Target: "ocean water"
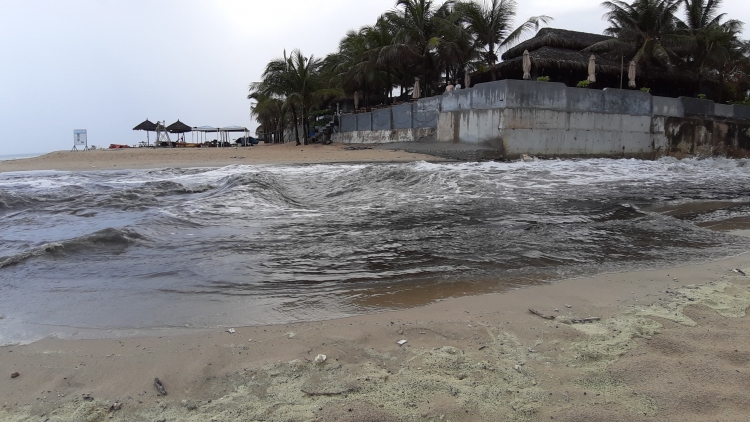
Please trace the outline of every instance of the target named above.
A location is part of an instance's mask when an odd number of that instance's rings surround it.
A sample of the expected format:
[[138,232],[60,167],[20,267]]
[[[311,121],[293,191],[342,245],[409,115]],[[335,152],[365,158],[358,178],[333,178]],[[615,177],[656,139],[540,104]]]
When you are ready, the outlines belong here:
[[24,153],[22,154],[0,154],[0,161],[12,160],[28,158],[31,158],[43,155],[46,153]]
[[726,229],[747,228],[750,215],[750,163],[746,160],[598,160],[441,164],[345,164],[298,166],[232,166],[216,169],[173,169],[87,172],[29,172],[0,174],[0,344],[32,341],[47,335],[77,338],[315,320],[423,304],[445,297],[503,290],[605,271],[618,271],[726,257],[748,250],[750,239],[731,235]]

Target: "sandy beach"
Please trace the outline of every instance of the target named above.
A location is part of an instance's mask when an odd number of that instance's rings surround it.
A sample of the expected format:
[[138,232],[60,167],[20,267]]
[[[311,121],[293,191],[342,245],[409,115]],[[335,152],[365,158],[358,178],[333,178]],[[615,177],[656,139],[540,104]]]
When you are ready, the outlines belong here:
[[[145,336],[84,340],[43,339],[32,344],[0,347],[0,421],[226,421],[235,420],[294,421],[451,421],[544,420],[567,421],[599,420],[624,421],[748,421],[750,401],[750,277],[750,254],[723,260],[680,267],[597,275],[500,293],[455,297],[407,309],[320,322],[179,332],[152,332]],[[359,161],[409,161],[435,158],[395,151],[346,149],[344,145],[296,147],[285,145],[238,149],[93,151],[84,153],[58,152],[35,158],[0,163],[0,171],[217,166],[232,164],[251,164]],[[157,377],[168,394],[162,395],[154,384]]]
[[151,148],[110,149],[102,149],[90,151],[59,151],[32,158],[15,160],[0,161],[0,172],[41,170],[81,171],[131,169],[206,167],[219,167],[238,164],[254,165],[263,164],[311,164],[345,162],[408,162],[421,160],[442,161],[440,158],[428,155],[388,150],[372,149],[361,146],[350,146],[342,144],[323,145],[317,144],[297,146],[291,143],[277,145],[271,144],[260,144],[252,147],[155,149]]
[[[750,398],[750,320],[745,312],[750,304],[750,279],[734,270],[739,269],[750,275],[750,256],[745,255],[717,262],[666,269],[601,275],[501,293],[444,300],[423,307],[331,321],[207,331],[189,334],[94,340],[45,339],[30,345],[1,348],[3,373],[0,379],[0,419],[10,421],[42,420],[203,421],[250,420],[285,421],[391,421],[432,420],[463,421],[488,420],[736,421],[748,419]],[[159,378],[168,395],[159,395],[153,379]],[[319,354],[327,356],[324,362],[314,363]],[[602,318],[586,323],[576,321],[587,318]],[[549,319],[532,314],[530,307]]]

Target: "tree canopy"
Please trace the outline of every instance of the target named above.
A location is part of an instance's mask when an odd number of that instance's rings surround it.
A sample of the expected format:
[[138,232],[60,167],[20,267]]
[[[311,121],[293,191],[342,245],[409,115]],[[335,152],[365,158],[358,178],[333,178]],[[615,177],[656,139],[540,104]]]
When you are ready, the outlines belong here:
[[[251,114],[259,120],[265,133],[276,141],[284,142],[284,128],[293,128],[296,141],[300,143],[299,127],[306,143],[312,127],[316,125],[329,108],[331,101],[341,97],[356,98],[363,107],[410,99],[415,81],[419,81],[423,93],[429,96],[441,91],[447,80],[461,82],[467,73],[483,72],[495,80],[500,55],[553,20],[545,15],[529,17],[516,27],[517,0],[396,0],[393,8],[385,12],[371,25],[347,32],[339,43],[337,51],[321,59],[295,50],[269,62],[260,81],[250,85]],[[609,26],[605,33],[613,38],[592,45],[584,51],[615,52],[628,61],[634,60],[642,72],[677,72],[692,79],[696,96],[707,91],[714,100],[745,100],[750,83],[750,42],[739,39],[744,24],[721,13],[722,0],[609,0],[602,3]]]

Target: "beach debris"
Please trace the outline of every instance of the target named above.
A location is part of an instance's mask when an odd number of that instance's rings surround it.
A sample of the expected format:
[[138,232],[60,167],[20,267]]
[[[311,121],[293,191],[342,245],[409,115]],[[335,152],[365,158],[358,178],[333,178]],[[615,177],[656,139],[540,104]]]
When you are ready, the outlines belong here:
[[568,308],[572,308],[572,306],[568,304],[565,304],[565,307]]
[[121,409],[122,407],[122,403],[116,402],[110,406],[109,411],[117,411]]
[[292,339],[296,337],[296,334],[293,332],[289,332],[285,334],[288,339]]
[[233,328],[229,328],[228,330],[227,328],[227,332],[231,334],[233,334],[237,331]]
[[582,324],[594,322],[602,320],[601,319],[601,317],[590,317],[586,318],[575,318],[571,319],[571,322],[575,324]]
[[163,384],[159,379],[160,378],[155,378],[154,383],[155,386],[160,395],[164,396],[168,395],[167,394],[166,390]]
[[515,370],[520,373],[521,373],[521,366],[519,365],[515,365],[514,367],[514,371]]
[[535,310],[531,308],[529,308],[529,312],[544,319],[549,320],[553,320],[556,318],[553,316],[549,315],[545,315],[540,312]]
[[94,399],[94,398],[91,394],[87,393],[85,394],[83,394],[82,397],[84,401],[93,401]]
[[399,341],[396,343],[400,346],[401,346],[407,343],[407,340],[403,339]]
[[733,271],[737,273],[743,275],[741,276],[746,276],[746,274],[743,270],[739,269],[734,269]]
[[20,376],[19,372],[15,372],[11,374],[11,378],[16,378]]
[[323,392],[309,391],[303,388],[300,391],[304,393],[309,396],[334,396],[341,395],[356,391],[356,389],[354,388],[348,388],[344,390],[339,391],[327,392]]
[[313,364],[319,365],[323,363],[327,360],[327,356],[323,354],[318,354],[313,361],[315,363]]

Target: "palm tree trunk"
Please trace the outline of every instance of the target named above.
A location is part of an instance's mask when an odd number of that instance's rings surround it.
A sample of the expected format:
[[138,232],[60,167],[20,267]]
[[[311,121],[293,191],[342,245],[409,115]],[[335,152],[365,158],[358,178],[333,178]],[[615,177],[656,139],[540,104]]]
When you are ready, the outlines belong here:
[[309,121],[307,113],[307,107],[303,107],[302,114],[303,112],[303,133],[304,145],[308,145],[309,129]]
[[298,129],[298,120],[297,116],[296,107],[293,106],[291,109],[292,109],[293,119],[293,123],[296,140],[296,144],[297,146],[301,145]]
[[490,68],[491,74],[491,80],[496,82],[497,78],[496,69],[494,57],[494,43],[490,43],[488,46],[489,49],[487,58],[488,64]]

